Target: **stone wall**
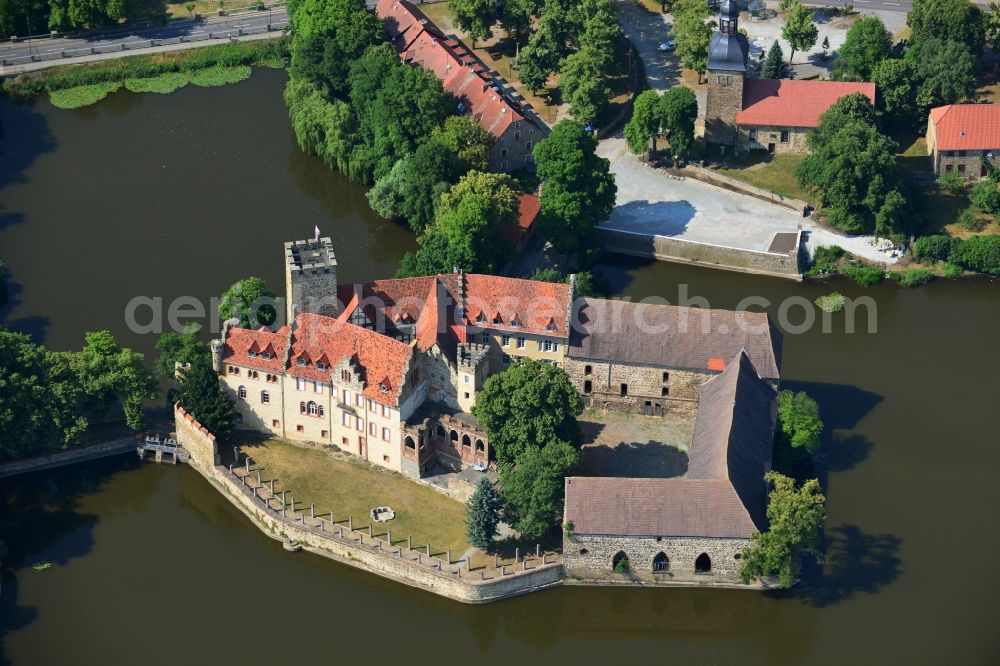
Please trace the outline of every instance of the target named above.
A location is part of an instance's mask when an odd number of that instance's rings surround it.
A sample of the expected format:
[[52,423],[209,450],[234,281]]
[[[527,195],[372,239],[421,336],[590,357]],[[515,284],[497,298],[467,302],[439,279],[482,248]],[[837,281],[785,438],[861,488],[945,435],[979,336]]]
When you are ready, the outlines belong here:
[[[709,585],[742,585],[739,578],[740,558],[744,549],[749,546],[749,539],[637,536],[574,535],[563,540],[564,564],[567,578],[587,581],[626,584],[660,584],[693,583]],[[613,560],[618,552],[625,552],[629,562],[629,574],[614,573]],[[695,560],[703,553],[709,556],[711,563],[710,572],[695,573]],[[653,572],[653,559],[662,551],[668,559],[667,569],[662,572]]]
[[[575,388],[595,407],[633,413],[666,413],[670,411],[681,411],[693,414],[697,407],[699,386],[711,377],[712,373],[701,373],[656,366],[640,366],[616,362],[581,359],[566,357],[564,367]],[[623,397],[622,392],[623,383],[627,388]]]
[[775,276],[801,281],[802,276],[798,268],[798,248],[800,241],[796,242],[796,249],[788,253],[778,253],[720,246],[661,236],[655,236],[599,227],[596,230],[596,242],[608,251],[681,263],[687,263],[734,271]]
[[[984,171],[982,161],[983,151],[973,151],[935,151],[932,158],[935,174],[939,176],[945,173],[952,172],[963,176],[971,180],[977,180],[989,176]],[[989,160],[994,168],[1000,168],[1000,149],[992,152],[993,158]]]
[[727,190],[743,193],[768,202],[792,209],[799,213],[804,213],[809,206],[809,202],[780,195],[765,189],[756,187],[744,181],[724,175],[717,171],[692,164],[688,164],[679,173],[684,176],[691,177]]
[[744,76],[736,72],[717,72],[709,71],[707,75],[708,81],[705,121],[705,139],[707,143],[731,146],[735,147],[737,140],[736,115],[742,108]]
[[401,546],[388,546],[385,542],[361,532],[298,513],[283,514],[260,499],[254,491],[228,469],[216,463],[215,438],[180,407],[175,407],[175,426],[179,440],[190,453],[192,466],[212,483],[265,534],[282,541],[292,549],[300,548],[384,577],[456,600],[471,603],[485,603],[542,589],[560,584],[563,576],[562,559],[547,555],[548,562],[535,558],[528,562],[504,567],[502,571],[494,570],[493,578],[475,578],[484,575],[481,570],[470,573],[459,564],[446,564],[441,560]]
[[0,478],[47,469],[51,469],[84,461],[97,459],[134,451],[139,443],[137,437],[126,437],[118,440],[51,453],[47,455],[37,456],[10,462],[0,465]]
[[216,438],[194,418],[192,414],[186,412],[179,404],[175,404],[175,428],[178,441],[190,455],[189,463],[203,473],[214,468],[220,460]]
[[[806,128],[767,126],[754,126],[740,125],[738,129],[738,137],[737,152],[746,152],[754,150],[768,150],[770,144],[774,144],[774,154],[808,154],[806,138],[810,130]],[[781,142],[781,131],[788,131],[788,142]],[[751,140],[750,131],[756,131],[756,140]]]
[[493,142],[490,148],[489,161],[489,170],[496,172],[507,172],[522,169],[534,170],[534,164],[530,159],[534,146],[545,137],[544,133],[532,123],[526,120],[512,123],[503,135]]

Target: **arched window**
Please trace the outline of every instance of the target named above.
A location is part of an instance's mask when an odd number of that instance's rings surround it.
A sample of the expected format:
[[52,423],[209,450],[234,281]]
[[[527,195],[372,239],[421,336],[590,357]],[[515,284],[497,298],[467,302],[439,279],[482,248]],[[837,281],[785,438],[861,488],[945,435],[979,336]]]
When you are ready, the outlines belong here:
[[458,434],[455,430],[451,430],[450,435],[450,440],[454,442],[458,442]]
[[623,551],[619,551],[614,556],[612,560],[612,567],[614,572],[623,574],[628,573],[630,569],[628,556]]
[[447,432],[446,431],[441,425],[437,425],[437,434],[438,436],[443,438],[447,436]]
[[702,553],[695,559],[695,573],[707,573],[711,571],[712,564],[710,557],[706,553]]
[[247,395],[247,391],[245,386],[239,386],[238,389],[238,394],[239,398],[244,399],[246,399]]
[[462,437],[462,446],[465,447],[471,447],[472,444],[471,439],[468,434],[464,434]]
[[315,402],[311,401],[307,404],[308,413],[313,416],[317,415],[317,406]]
[[482,452],[485,450],[485,446],[482,440],[480,439],[476,439],[475,444],[475,448],[476,452]]
[[415,449],[416,447],[415,442],[412,437],[408,435],[404,440],[404,444],[407,449]]
[[665,572],[669,570],[669,559],[664,552],[660,552],[653,558],[652,565],[652,572]]
[[301,402],[300,403],[300,413],[305,413],[306,411],[306,405],[304,401],[303,401]]

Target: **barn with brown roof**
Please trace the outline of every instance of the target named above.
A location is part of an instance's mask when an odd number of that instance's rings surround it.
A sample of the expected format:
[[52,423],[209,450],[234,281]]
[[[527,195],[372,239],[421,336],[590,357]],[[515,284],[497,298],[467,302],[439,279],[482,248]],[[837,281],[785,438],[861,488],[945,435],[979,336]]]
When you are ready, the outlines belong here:
[[617,572],[639,581],[656,583],[693,582],[709,584],[739,584],[739,562],[752,534],[767,529],[767,489],[764,476],[770,468],[773,436],[776,422],[776,390],[758,374],[747,352],[741,350],[729,363],[726,370],[702,386],[686,475],[676,478],[570,477],[565,480],[564,522],[572,525],[571,535],[564,538],[563,551],[568,576],[586,579],[611,580]]

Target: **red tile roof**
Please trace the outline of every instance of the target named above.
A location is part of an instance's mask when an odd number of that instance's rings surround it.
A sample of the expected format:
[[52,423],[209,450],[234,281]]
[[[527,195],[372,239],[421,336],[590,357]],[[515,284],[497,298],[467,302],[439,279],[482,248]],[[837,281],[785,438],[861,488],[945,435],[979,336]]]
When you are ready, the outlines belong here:
[[[229,328],[226,337],[226,343],[223,354],[224,360],[232,364],[278,374],[283,372],[284,353],[287,346],[289,329],[287,325],[277,331],[273,332],[263,327],[257,330],[238,328]],[[271,358],[265,359],[260,356],[260,351],[266,351]],[[256,355],[252,358],[247,351],[253,351]]]
[[502,237],[515,244],[525,237],[531,230],[537,218],[540,211],[540,200],[537,196],[530,194],[521,194],[519,202],[519,213],[518,220],[516,225],[506,225],[502,226],[500,232]]
[[444,89],[456,98],[464,111],[468,111],[495,139],[501,137],[512,122],[525,120],[519,105],[493,89],[494,82],[486,68],[457,41],[447,37],[417,8],[405,0],[378,0],[375,13],[384,21],[387,32],[394,46],[404,60],[432,71],[442,83]]
[[933,108],[930,113],[930,121],[935,125],[935,145],[938,150],[1000,150],[1000,104],[959,104]]
[[469,324],[476,325],[477,316],[481,313],[486,317],[482,327],[512,332],[525,332],[549,336],[568,337],[567,323],[571,298],[570,287],[566,284],[467,273],[465,277],[465,314]]
[[875,103],[875,87],[873,83],[842,82],[811,80],[789,80],[751,79],[744,82],[743,99],[743,109],[736,114],[736,124],[741,125],[771,125],[775,126],[813,128],[818,127],[820,115],[842,97],[855,93],[862,93]]

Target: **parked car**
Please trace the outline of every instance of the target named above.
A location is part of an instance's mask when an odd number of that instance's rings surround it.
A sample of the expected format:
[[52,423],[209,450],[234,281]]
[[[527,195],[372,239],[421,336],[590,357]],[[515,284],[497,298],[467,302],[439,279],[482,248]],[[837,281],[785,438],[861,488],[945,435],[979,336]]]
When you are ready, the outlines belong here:
[[668,52],[676,50],[676,40],[671,38],[659,44],[658,49],[662,52]]

